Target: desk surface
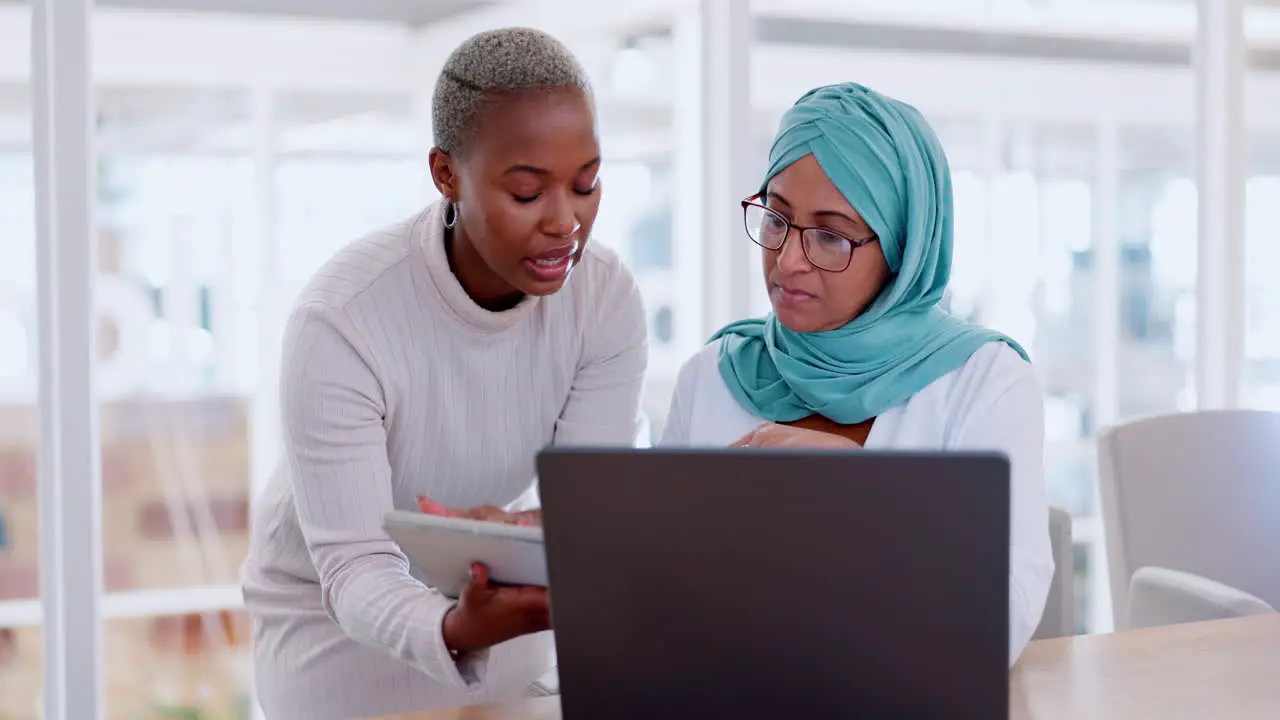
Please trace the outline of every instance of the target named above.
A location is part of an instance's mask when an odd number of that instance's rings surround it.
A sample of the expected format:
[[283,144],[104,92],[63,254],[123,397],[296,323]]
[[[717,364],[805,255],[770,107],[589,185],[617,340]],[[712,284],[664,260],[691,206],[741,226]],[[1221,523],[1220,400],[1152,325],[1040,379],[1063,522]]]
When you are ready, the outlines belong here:
[[[1182,625],[1102,635],[1031,642],[1010,675],[1011,720],[1158,718],[1168,720],[1219,718],[1273,720],[1280,715],[1280,614],[1233,620]],[[505,705],[415,713],[384,720],[560,720],[558,698],[540,698]]]

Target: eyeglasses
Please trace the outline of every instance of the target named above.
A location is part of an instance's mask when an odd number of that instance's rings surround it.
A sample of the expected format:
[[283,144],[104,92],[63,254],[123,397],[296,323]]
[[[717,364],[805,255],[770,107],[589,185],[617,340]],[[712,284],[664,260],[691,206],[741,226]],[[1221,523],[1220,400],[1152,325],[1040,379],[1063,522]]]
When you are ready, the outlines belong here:
[[761,195],[757,194],[743,201],[744,223],[748,237],[756,244],[765,249],[776,251],[782,248],[793,229],[800,231],[801,244],[805,257],[816,268],[830,272],[842,272],[850,266],[853,250],[878,240],[876,236],[859,240],[855,240],[825,229],[798,226],[759,202]]

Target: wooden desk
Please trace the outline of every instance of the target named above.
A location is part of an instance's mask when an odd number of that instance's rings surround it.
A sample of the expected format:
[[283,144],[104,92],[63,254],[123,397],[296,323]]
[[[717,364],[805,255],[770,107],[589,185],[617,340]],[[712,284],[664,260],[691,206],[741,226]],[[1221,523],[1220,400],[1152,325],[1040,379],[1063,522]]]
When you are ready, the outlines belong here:
[[[1163,720],[1274,720],[1280,717],[1280,614],[1166,627],[1094,636],[1031,642],[1010,675],[1010,720],[1054,720],[1060,719],[1119,720],[1158,719]],[[383,720],[561,720],[558,698],[541,698],[503,705],[416,713]]]
[[1196,720],[1224,719],[1243,720],[1280,718],[1280,614],[1139,630],[1106,635],[1041,641],[1030,644],[1011,673],[1011,717],[1015,720],[1054,720],[1058,718]]

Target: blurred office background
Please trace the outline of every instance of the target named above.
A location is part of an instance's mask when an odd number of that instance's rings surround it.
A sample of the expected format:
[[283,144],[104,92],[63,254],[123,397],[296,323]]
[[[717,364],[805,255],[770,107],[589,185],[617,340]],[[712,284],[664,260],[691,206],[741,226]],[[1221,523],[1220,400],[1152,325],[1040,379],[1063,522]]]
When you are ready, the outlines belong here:
[[[1257,2],[1244,10],[1247,197],[1243,246],[1197,229],[1197,4],[1192,0],[790,0],[784,3],[652,0],[632,6],[588,0],[102,0],[92,15],[96,141],[95,396],[101,469],[103,594],[99,599],[106,716],[113,718],[251,718],[251,666],[237,580],[252,506],[278,455],[275,397],[280,325],[302,283],[334,250],[363,232],[411,214],[436,195],[426,173],[431,86],[447,52],[474,31],[513,24],[540,26],[564,40],[586,62],[597,86],[607,185],[595,238],[620,250],[643,283],[652,331],[652,371],[644,406],[660,432],[677,367],[721,320],[767,309],[754,251],[739,229],[736,202],[757,180],[777,118],[805,89],[852,79],[910,101],[932,118],[952,159],[958,214],[951,310],[1006,331],[1030,348],[1045,386],[1049,498],[1074,514],[1079,632],[1106,632],[1111,624],[1095,486],[1095,435],[1115,422],[1214,403],[1280,410],[1280,292],[1265,287],[1280,269],[1280,5]],[[39,326],[33,101],[31,2],[0,1],[0,719],[42,717],[42,620],[37,461],[41,426],[39,332],[56,337],[67,328]],[[1201,264],[1245,260],[1243,287],[1198,288]],[[1219,348],[1197,331],[1206,325],[1245,328]],[[51,299],[84,297],[52,280]]]

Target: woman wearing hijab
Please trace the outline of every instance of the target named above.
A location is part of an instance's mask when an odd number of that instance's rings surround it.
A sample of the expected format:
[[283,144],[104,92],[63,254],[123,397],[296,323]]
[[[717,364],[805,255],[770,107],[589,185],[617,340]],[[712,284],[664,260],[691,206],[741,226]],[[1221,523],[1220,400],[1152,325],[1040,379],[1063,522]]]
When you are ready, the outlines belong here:
[[982,450],[1005,452],[1011,461],[1012,489],[1009,658],[1012,666],[1040,620],[1054,568],[1049,538],[1043,463],[1043,405],[1039,385],[1024,350],[1009,337],[955,318],[939,308],[949,279],[953,246],[953,206],[950,170],[937,137],[918,110],[860,85],[847,83],[810,90],[785,114],[770,153],[768,173],[758,195],[743,201],[747,234],[762,249],[763,269],[773,311],[767,317],[737,321],[722,329],[680,372],[662,444],[680,446]]

